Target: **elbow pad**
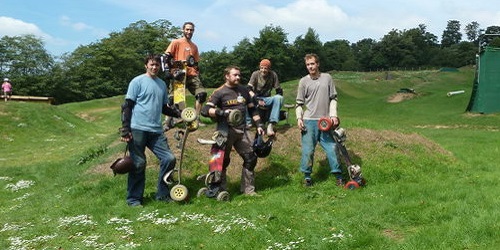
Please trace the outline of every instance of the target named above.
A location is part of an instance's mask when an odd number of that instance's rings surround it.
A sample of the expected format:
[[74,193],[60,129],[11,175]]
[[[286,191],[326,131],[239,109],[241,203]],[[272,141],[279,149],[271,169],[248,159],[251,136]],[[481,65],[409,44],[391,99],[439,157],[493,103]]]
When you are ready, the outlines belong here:
[[204,105],[200,111],[200,114],[205,117],[210,117],[209,113],[209,109],[212,107],[208,105]]
[[255,91],[253,89],[253,85],[249,84],[248,83],[247,88],[249,91]]
[[122,104],[121,109],[121,117],[122,127],[126,128],[130,128],[131,121],[132,111],[135,105],[135,102],[129,99],[126,99],[124,103]]
[[298,105],[298,103],[295,111],[296,113],[296,119],[302,119],[303,114],[303,110],[302,105]]
[[335,98],[330,100],[329,109],[329,113],[330,117],[338,117],[337,112],[337,99]]
[[181,113],[178,109],[170,107],[169,105],[164,105],[162,109],[162,114],[166,115],[167,116],[176,117],[174,118],[179,118],[181,117]]

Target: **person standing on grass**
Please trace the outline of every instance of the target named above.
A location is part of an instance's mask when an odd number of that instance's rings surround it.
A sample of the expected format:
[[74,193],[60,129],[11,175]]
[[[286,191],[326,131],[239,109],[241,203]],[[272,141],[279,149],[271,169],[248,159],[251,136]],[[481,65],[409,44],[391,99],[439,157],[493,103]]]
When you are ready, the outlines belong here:
[[[271,70],[271,62],[267,59],[262,59],[259,65],[259,70],[253,72],[248,83],[248,88],[249,88],[251,97],[257,101],[259,106],[265,107],[266,109],[270,110],[267,129],[267,136],[275,136],[274,127],[279,121],[280,115],[280,110],[283,105],[283,91],[278,80],[278,76],[275,71]],[[277,95],[271,96],[273,88],[276,92]]]
[[7,102],[7,100],[10,100],[12,93],[12,87],[11,82],[9,78],[4,78],[3,81],[2,85],[2,89],[4,97],[5,102]]
[[304,58],[306,67],[309,74],[300,79],[296,99],[296,110],[297,124],[302,133],[301,137],[302,155],[300,165],[300,170],[304,175],[304,182],[306,186],[312,186],[312,181],[311,177],[314,160],[315,147],[319,142],[326,154],[330,168],[330,173],[335,177],[337,186],[343,186],[344,182],[342,176],[342,171],[336,155],[336,144],[333,138],[329,132],[320,131],[318,127],[318,120],[323,117],[330,117],[334,128],[339,125],[339,119],[337,113],[337,94],[334,82],[330,74],[320,72],[319,68],[320,64],[319,57],[315,54],[307,54]]
[[[193,56],[196,63],[198,63],[200,59],[198,48],[196,44],[191,40],[195,30],[195,25],[191,22],[185,22],[182,27],[183,33],[183,37],[178,39],[173,40],[168,46],[164,53],[170,55],[177,61],[181,61],[186,60],[188,56]],[[194,95],[196,100],[195,105],[195,109],[198,116],[199,117],[202,105],[206,100],[207,96],[207,92],[204,88],[199,76],[199,70],[197,65],[196,66],[187,68],[186,79],[186,87],[192,95]],[[204,126],[204,124],[199,123],[200,126]],[[167,121],[167,126],[169,124]]]
[[230,154],[233,147],[243,160],[243,165],[241,177],[240,191],[246,195],[251,196],[259,196],[255,191],[255,176],[254,169],[257,163],[257,157],[253,150],[253,138],[251,138],[250,132],[246,129],[245,119],[241,120],[240,124],[229,124],[228,117],[232,110],[239,110],[243,115],[248,110],[251,112],[253,120],[257,126],[257,133],[264,134],[263,124],[254,104],[250,99],[250,95],[248,89],[240,84],[240,67],[230,66],[224,70],[225,83],[214,91],[202,109],[201,114],[206,117],[216,118],[217,122],[217,131],[227,136],[223,161],[223,166],[221,176],[221,186],[224,191],[226,187],[226,174],[230,161]]
[[127,192],[126,202],[130,206],[142,206],[145,186],[145,180],[146,158],[145,151],[146,147],[152,151],[158,159],[160,164],[160,169],[158,177],[157,186],[156,200],[166,202],[172,201],[169,189],[162,177],[176,166],[176,158],[168,146],[167,139],[163,134],[162,119],[162,114],[174,117],[180,117],[179,112],[168,106],[168,94],[166,90],[166,83],[157,76],[160,69],[160,56],[149,55],[145,58],[144,63],[146,72],[132,79],[129,85],[125,98],[125,102],[122,106],[122,117],[121,140],[127,143],[130,154],[136,168],[128,173]]

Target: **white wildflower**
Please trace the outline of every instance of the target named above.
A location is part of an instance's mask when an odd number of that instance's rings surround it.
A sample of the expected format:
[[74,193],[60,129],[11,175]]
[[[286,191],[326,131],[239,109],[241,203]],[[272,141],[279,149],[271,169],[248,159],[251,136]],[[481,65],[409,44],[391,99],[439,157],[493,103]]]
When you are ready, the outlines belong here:
[[14,192],[16,192],[22,189],[24,189],[28,188],[33,185],[34,185],[35,182],[30,180],[21,180],[14,184],[10,184],[12,183],[7,184],[5,188]]

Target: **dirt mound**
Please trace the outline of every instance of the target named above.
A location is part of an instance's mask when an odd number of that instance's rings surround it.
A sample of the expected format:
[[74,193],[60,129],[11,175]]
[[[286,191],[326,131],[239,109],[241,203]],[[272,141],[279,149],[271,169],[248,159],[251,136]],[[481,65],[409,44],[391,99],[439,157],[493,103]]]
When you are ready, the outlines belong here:
[[416,94],[412,93],[397,93],[387,98],[387,102],[392,103],[398,103],[407,100],[412,99],[416,97]]
[[[381,131],[377,130],[353,128],[354,129],[346,128],[347,138],[348,138],[346,143],[349,153],[355,155],[361,159],[368,158],[374,155],[376,151],[384,150],[407,155],[411,155],[415,146],[419,146],[430,154],[452,155],[433,141],[415,133],[409,134],[403,134],[398,132],[386,130]],[[183,175],[197,175],[204,174],[208,169],[208,161],[210,157],[210,145],[202,145],[197,142],[197,138],[211,139],[214,129],[209,126],[190,133],[186,146],[186,150],[184,156],[184,162]],[[284,125],[277,127],[277,139],[273,145],[273,149],[271,153],[285,157],[290,162],[296,162],[295,166],[288,166],[286,167],[298,169],[301,156],[300,132],[296,126],[292,127]],[[233,179],[238,180],[241,173],[242,159],[233,149],[231,160],[231,164],[228,170],[228,174]],[[98,165],[88,170],[88,172],[92,173],[112,175],[109,165],[117,158],[122,156],[122,152],[117,154],[110,156],[106,163]],[[177,148],[177,142],[174,138],[175,129],[166,133],[170,147],[178,159],[180,158],[180,149]],[[147,149],[147,156],[148,168],[158,168],[157,160],[151,152]],[[271,165],[270,158],[259,158],[256,169],[260,171]],[[318,146],[315,157],[319,160],[324,159],[324,152]],[[186,161],[190,165],[197,164],[200,166],[207,166],[200,171],[186,166]],[[114,147],[120,141],[117,137],[117,142],[113,143]]]

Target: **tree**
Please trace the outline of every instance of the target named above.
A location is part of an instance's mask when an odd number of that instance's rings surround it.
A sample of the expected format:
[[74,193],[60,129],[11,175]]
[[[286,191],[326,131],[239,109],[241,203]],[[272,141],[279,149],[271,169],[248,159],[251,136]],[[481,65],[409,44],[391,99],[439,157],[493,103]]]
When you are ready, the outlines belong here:
[[322,69],[326,71],[335,70],[356,70],[356,68],[351,68],[357,64],[353,64],[353,53],[352,53],[349,41],[345,40],[335,40],[333,41],[326,42],[323,46],[325,57],[322,61],[323,61],[322,65]]
[[462,35],[460,32],[460,22],[456,20],[449,20],[446,28],[443,32],[442,36],[441,45],[444,47],[448,47],[452,45],[457,44],[461,41]]
[[61,67],[64,73],[63,77],[64,85],[68,90],[65,94],[64,102],[73,101],[80,101],[106,97],[124,94],[131,79],[137,75],[144,72],[144,66],[143,58],[148,54],[159,54],[163,52],[171,40],[180,36],[180,28],[176,27],[172,27],[170,22],[165,20],[159,20],[151,23],[141,20],[130,25],[120,32],[112,32],[109,37],[92,44],[78,47],[73,53],[64,57],[64,61]]
[[199,65],[200,71],[200,77],[204,87],[211,88],[216,88],[223,84],[225,80],[223,76],[224,69],[228,66],[234,63],[235,59],[236,60],[233,54],[226,51],[226,47],[220,52],[213,51],[203,52],[200,56],[200,61]]
[[468,40],[471,42],[477,42],[477,40],[479,36],[479,30],[480,24],[474,21],[465,26],[464,30]]
[[6,76],[13,80],[14,88],[14,93],[21,95],[42,95],[51,87],[40,83],[48,83],[46,79],[50,76],[50,72],[54,64],[54,58],[45,50],[43,41],[32,35],[24,35],[11,37],[5,36],[0,39],[0,72],[2,76]]
[[293,59],[292,61],[296,64],[293,68],[293,76],[297,77],[301,76],[305,73],[308,73],[305,69],[304,62],[304,56],[309,53],[314,53],[318,55],[320,59],[320,66],[324,60],[327,60],[326,56],[324,56],[323,45],[319,38],[314,29],[308,27],[308,30],[304,36],[297,36],[293,44],[293,49],[292,51],[293,55]]
[[257,60],[248,62],[252,64],[248,65],[244,65],[254,70],[258,68],[258,65],[261,59],[266,58],[271,60],[272,64],[272,69],[277,72],[281,80],[289,79],[290,65],[293,63],[290,51],[290,46],[287,37],[288,34],[279,26],[268,25],[264,27],[259,33],[259,37],[255,38],[253,42],[254,50],[256,52]]

